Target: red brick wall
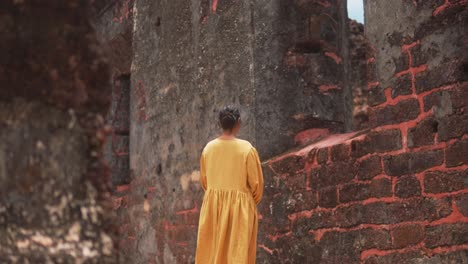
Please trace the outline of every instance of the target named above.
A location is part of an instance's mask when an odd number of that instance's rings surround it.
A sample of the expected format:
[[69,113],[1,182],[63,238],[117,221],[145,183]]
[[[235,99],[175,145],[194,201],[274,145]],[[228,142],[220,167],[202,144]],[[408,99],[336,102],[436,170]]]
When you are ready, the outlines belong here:
[[463,51],[466,41],[461,26],[466,23],[466,1],[401,1],[369,1],[366,5],[366,33],[373,47],[368,60],[369,74],[369,114],[372,130],[331,136],[302,149],[273,158],[264,163],[265,179],[265,197],[259,208],[261,214],[258,259],[260,263],[460,263],[468,261],[468,129],[466,68]]

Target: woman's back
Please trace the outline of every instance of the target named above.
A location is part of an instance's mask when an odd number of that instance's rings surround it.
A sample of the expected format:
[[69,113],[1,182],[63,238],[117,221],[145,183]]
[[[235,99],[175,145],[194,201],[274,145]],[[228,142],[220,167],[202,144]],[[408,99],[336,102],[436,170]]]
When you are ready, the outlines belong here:
[[216,138],[208,143],[203,151],[207,181],[207,189],[219,189],[249,191],[247,184],[247,157],[253,146],[248,141],[236,138],[232,139],[222,139]]

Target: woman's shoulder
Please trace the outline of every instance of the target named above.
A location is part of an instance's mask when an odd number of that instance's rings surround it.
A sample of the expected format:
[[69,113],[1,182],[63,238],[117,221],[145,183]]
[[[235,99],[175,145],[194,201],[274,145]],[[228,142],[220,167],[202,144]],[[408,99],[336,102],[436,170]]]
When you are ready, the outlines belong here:
[[252,144],[247,140],[238,138],[235,138],[235,140],[228,140],[230,141],[222,140],[217,139],[219,138],[215,138],[210,140],[205,144],[204,149],[205,150],[215,147],[218,145],[222,146],[226,146],[224,144],[227,142],[232,146],[234,145],[231,145],[233,143],[239,147],[245,151],[243,152],[249,152],[254,148]]
[[238,143],[241,147],[243,151],[244,152],[248,154],[256,150],[254,146],[248,141],[243,139],[237,139]]
[[236,139],[239,144],[244,146],[248,148],[253,147],[253,146],[249,141],[244,139],[236,138]]

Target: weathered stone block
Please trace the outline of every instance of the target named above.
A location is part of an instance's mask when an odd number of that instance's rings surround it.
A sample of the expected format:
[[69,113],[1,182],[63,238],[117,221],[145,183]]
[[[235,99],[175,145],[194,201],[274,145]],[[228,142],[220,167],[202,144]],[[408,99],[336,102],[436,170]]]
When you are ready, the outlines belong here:
[[468,243],[468,223],[457,223],[455,224],[445,224],[434,226],[430,226],[426,227],[425,236],[425,245],[430,248],[445,246],[462,245]]
[[390,105],[383,107],[375,107],[370,110],[369,117],[372,123],[376,125],[380,125],[395,124],[400,123],[414,119],[419,115],[419,105],[417,99],[409,99],[398,102],[396,105]]
[[275,172],[280,174],[287,173],[293,173],[299,171],[303,169],[305,164],[305,158],[301,156],[289,156],[287,157],[271,163],[272,168]]
[[392,98],[403,95],[408,95],[412,93],[412,75],[408,73],[408,74],[403,75],[393,80],[391,94]]
[[319,190],[318,196],[319,198],[319,203],[318,203],[320,207],[328,208],[332,208],[336,206],[338,204],[337,191],[336,187],[329,187]]
[[346,183],[352,180],[355,176],[357,172],[357,167],[351,162],[334,162],[334,163],[321,167],[320,169],[311,171],[311,178],[312,184],[316,182],[316,183],[319,188],[331,186],[334,186],[341,183]]
[[331,158],[333,162],[340,161],[349,161],[350,157],[349,155],[350,153],[350,146],[347,144],[340,144],[331,147],[330,152]]
[[321,148],[323,149],[319,149],[317,155],[317,160],[319,164],[325,164],[327,162],[328,158],[328,148]]
[[405,176],[399,177],[396,183],[395,188],[395,195],[398,197],[403,198],[407,198],[421,195],[421,188],[419,180],[414,176],[410,175]]
[[365,223],[372,224],[388,224],[412,221],[425,221],[423,220],[433,221],[447,216],[452,212],[450,202],[447,200],[421,199],[414,199],[402,202],[387,203],[383,202],[376,202],[363,205],[359,204],[354,204],[345,207],[337,208],[334,217],[337,226],[344,227],[349,227]]
[[462,194],[456,198],[456,204],[458,209],[464,216],[468,216],[468,194]]
[[356,157],[360,157],[372,153],[381,153],[400,149],[402,146],[402,142],[401,131],[398,129],[390,129],[392,130],[374,131],[368,133],[363,140],[355,140],[352,142],[351,149],[352,156]]
[[457,191],[462,190],[468,188],[468,170],[463,170],[459,171],[433,171],[427,172],[424,176],[424,188],[425,192],[430,193],[441,193]]
[[384,156],[384,167],[385,171],[388,175],[395,176],[400,176],[420,172],[432,167],[437,166],[442,164],[444,159],[444,154],[442,150],[436,150],[432,151],[424,151],[408,153],[405,153],[393,156]]
[[423,240],[424,238],[424,229],[421,225],[415,224],[404,224],[406,225],[396,226],[396,227],[392,229],[391,233],[393,240],[393,246],[396,248],[401,248],[417,244]]
[[448,146],[446,150],[446,166],[449,167],[454,167],[466,164],[468,164],[468,139],[464,139],[466,140],[462,140],[455,142],[455,143]]
[[455,60],[451,60],[444,63],[437,64],[437,66],[433,66],[422,72],[416,75],[415,80],[415,84],[417,93],[421,93],[445,85],[466,81],[468,77],[464,71],[461,63]]
[[376,198],[387,197],[391,197],[392,195],[392,184],[391,179],[387,178],[381,178],[379,179],[373,179],[370,184],[370,196]]
[[363,180],[368,180],[382,173],[382,164],[381,157],[377,155],[373,155],[359,162],[357,166],[358,167],[358,171],[357,175],[358,179]]
[[440,118],[438,128],[439,139],[442,141],[446,141],[454,138],[458,138],[468,133],[468,110],[459,114],[454,114]]
[[407,141],[408,147],[419,147],[434,144],[435,134],[438,130],[438,123],[432,116],[423,120],[415,127],[408,130],[408,137]]

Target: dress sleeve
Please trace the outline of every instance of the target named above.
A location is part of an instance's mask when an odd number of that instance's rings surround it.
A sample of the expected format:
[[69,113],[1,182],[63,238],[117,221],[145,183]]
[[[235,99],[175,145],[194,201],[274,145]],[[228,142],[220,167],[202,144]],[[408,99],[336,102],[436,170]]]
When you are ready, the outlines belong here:
[[263,194],[263,174],[261,165],[257,150],[253,146],[248,154],[247,159],[247,176],[248,184],[254,199],[254,200],[257,205],[261,201]]
[[207,185],[206,169],[205,160],[205,156],[203,151],[200,157],[200,179],[201,185],[204,191],[206,191]]

